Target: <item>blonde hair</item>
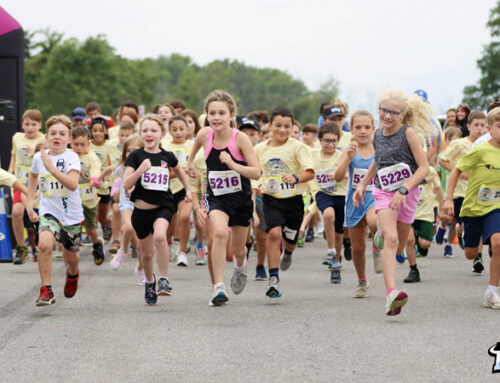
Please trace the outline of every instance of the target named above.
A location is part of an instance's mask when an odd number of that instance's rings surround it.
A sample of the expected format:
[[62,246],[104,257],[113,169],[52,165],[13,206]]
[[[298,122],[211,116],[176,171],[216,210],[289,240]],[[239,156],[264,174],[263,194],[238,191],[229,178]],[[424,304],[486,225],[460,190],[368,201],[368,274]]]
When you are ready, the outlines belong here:
[[159,115],[153,113],[149,113],[145,115],[139,120],[139,132],[141,131],[143,123],[148,120],[156,122],[160,127],[162,132],[166,132],[166,129],[165,124],[163,120]]
[[360,117],[365,116],[370,118],[373,126],[374,122],[374,118],[373,115],[369,112],[365,110],[358,110],[354,112],[351,117],[350,124],[351,128],[354,124],[354,121],[356,117]]
[[491,127],[494,123],[495,122],[500,120],[500,107],[494,107],[487,115],[487,124]]
[[[204,110],[208,115],[208,108],[210,103],[215,102],[222,102],[226,104],[231,115],[236,116],[237,112],[237,107],[233,97],[227,92],[223,90],[214,90],[205,98],[204,105]],[[231,127],[235,127],[236,124],[233,118],[231,121]]]
[[139,147],[142,148],[144,147],[144,143],[142,139],[139,135],[135,134],[134,134],[130,136],[129,136],[125,142],[123,146],[123,149],[120,164],[121,164],[125,163],[127,156],[128,147],[133,144],[135,144]]
[[56,124],[60,123],[64,125],[68,128],[70,137],[72,133],[72,122],[70,118],[68,116],[64,115],[54,115],[49,118],[46,122],[46,129],[47,133],[49,132],[50,128],[51,127]]

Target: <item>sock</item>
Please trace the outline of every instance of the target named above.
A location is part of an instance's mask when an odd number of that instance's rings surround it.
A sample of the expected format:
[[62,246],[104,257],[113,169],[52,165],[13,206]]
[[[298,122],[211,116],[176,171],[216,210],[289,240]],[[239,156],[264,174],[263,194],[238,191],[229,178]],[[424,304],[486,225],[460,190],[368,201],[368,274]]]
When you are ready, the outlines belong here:
[[270,278],[272,276],[278,276],[279,274],[279,268],[269,268],[269,274]]
[[366,277],[358,278],[358,281],[367,281],[367,277],[365,276]]
[[490,292],[497,291],[498,287],[499,286],[488,285],[487,290],[487,292]]
[[201,243],[197,242],[196,245],[197,250],[198,249],[202,249],[204,247],[203,243]]
[[214,285],[214,289],[216,289],[220,287],[220,288],[224,288],[224,284],[225,283],[222,282],[218,283]]
[[159,278],[160,280],[162,278],[167,279],[168,282],[168,277],[164,276],[162,276],[160,275]]
[[50,290],[52,290],[52,286],[50,285],[46,285],[44,286]]
[[372,246],[372,252],[375,251],[379,251],[380,249],[374,246]]
[[336,249],[334,248],[329,248],[328,251],[328,253],[332,253],[336,254]]
[[386,293],[386,296],[388,296],[391,292],[396,290],[394,286],[393,288],[388,289]]
[[475,258],[478,259],[482,259],[482,253],[478,253],[477,257]]
[[417,270],[417,264],[413,265],[410,265],[410,269],[413,270]]
[[293,251],[294,250],[290,251],[285,248],[284,249],[284,254],[288,255],[292,255]]
[[78,271],[76,275],[71,275],[68,271],[68,278],[70,279],[74,279],[78,277]]
[[146,279],[146,283],[149,284],[154,284],[155,282],[154,278],[152,281],[147,281]]

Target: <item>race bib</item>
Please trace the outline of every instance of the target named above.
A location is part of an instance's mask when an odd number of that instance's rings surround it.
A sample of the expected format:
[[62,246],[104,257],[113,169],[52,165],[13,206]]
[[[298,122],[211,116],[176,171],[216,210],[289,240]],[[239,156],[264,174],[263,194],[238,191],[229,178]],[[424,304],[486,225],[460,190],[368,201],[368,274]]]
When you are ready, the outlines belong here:
[[335,181],[330,179],[328,175],[334,172],[336,168],[333,168],[329,169],[321,169],[315,170],[315,177],[317,182],[319,186],[322,191],[329,194],[333,193],[337,190],[337,186]]
[[50,174],[46,175],[41,175],[39,178],[39,188],[42,194],[46,197],[52,198],[56,198],[67,197],[67,193],[66,189],[55,177]]
[[412,174],[409,165],[403,163],[399,163],[379,170],[377,173],[382,190],[387,191],[394,191],[400,188],[407,180],[411,178]]
[[85,202],[86,201],[91,201],[96,199],[97,193],[90,188],[90,184],[88,183],[83,183],[79,185],[80,187],[80,192],[81,200]]
[[[369,169],[358,168],[354,168],[353,171],[351,182],[351,186],[353,190],[356,190],[367,173]],[[373,191],[374,185],[374,179],[372,179],[366,188],[366,191]]]
[[21,165],[17,165],[16,168],[16,177],[21,183],[26,184],[28,180],[29,174],[31,169],[30,166]]
[[269,194],[274,195],[279,198],[286,198],[294,196],[297,194],[296,184],[288,184],[283,181],[281,176],[276,176],[274,177],[270,177],[266,179],[264,186],[265,191]]
[[210,171],[208,177],[209,184],[214,196],[217,196],[234,193],[238,192],[242,190],[241,179],[240,174],[235,171],[231,170],[225,171]]
[[500,189],[497,185],[497,187],[493,187],[488,185],[482,185],[480,189],[479,190],[477,200],[478,204],[485,206],[490,206],[495,204],[500,203]]
[[163,191],[165,192],[169,190],[169,168],[165,167],[153,166],[149,170],[142,174],[141,179],[141,184],[144,189],[158,191]]

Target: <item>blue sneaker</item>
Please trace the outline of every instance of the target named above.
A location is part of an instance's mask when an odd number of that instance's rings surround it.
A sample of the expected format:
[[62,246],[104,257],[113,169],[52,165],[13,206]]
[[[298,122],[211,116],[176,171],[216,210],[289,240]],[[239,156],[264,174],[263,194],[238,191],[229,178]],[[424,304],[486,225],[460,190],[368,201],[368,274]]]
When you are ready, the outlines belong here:
[[435,236],[435,240],[437,244],[442,244],[444,240],[444,236],[446,232],[446,229],[439,226],[437,232]]
[[444,257],[448,257],[449,258],[453,257],[453,253],[452,246],[448,244],[446,245],[445,246],[444,253]]
[[145,301],[147,305],[156,305],[157,301],[156,284],[156,279],[154,275],[153,276],[153,282],[151,283],[146,282],[145,285]]
[[396,260],[400,263],[404,263],[407,257],[406,258],[406,253],[405,248],[402,253],[398,255],[396,255]]
[[166,296],[171,296],[172,288],[169,283],[169,280],[166,278],[159,278],[158,283],[158,288],[157,295]]
[[257,265],[256,270],[255,280],[258,281],[262,281],[267,280],[267,275],[265,267],[262,265]]

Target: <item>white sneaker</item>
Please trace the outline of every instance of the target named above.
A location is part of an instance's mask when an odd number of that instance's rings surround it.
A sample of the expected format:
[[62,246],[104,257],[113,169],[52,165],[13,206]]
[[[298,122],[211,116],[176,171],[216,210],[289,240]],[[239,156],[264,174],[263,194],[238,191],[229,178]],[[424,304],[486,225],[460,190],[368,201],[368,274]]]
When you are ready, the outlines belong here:
[[138,280],[137,284],[140,286],[144,286],[146,281],[146,278],[144,270],[138,270],[137,265],[135,269],[135,271],[134,269],[136,276],[137,274]]
[[188,260],[186,255],[184,252],[180,252],[177,258],[177,266],[181,266],[186,267],[188,266]]
[[246,285],[247,281],[247,272],[246,261],[244,265],[239,271],[235,266],[231,279],[231,286],[232,292],[236,295],[240,294],[244,289]]
[[354,293],[354,297],[357,298],[366,298],[368,295],[368,285],[369,287],[368,281],[364,280],[358,280],[358,283]]
[[498,291],[486,291],[485,296],[484,294],[483,305],[484,307],[496,309],[500,309],[500,297],[498,293]]
[[110,265],[111,269],[117,271],[117,270],[121,270],[124,266],[125,261],[128,257],[128,253],[122,248],[120,248],[117,253],[115,257],[110,261]]
[[381,251],[380,249],[372,248],[372,253],[374,265],[374,272],[377,274],[381,274],[383,270],[382,267],[382,256]]
[[213,294],[209,304],[209,306],[211,302],[213,306],[219,306],[224,304],[228,301],[228,297],[226,291],[225,292],[225,287],[223,283],[221,283],[214,286]]

